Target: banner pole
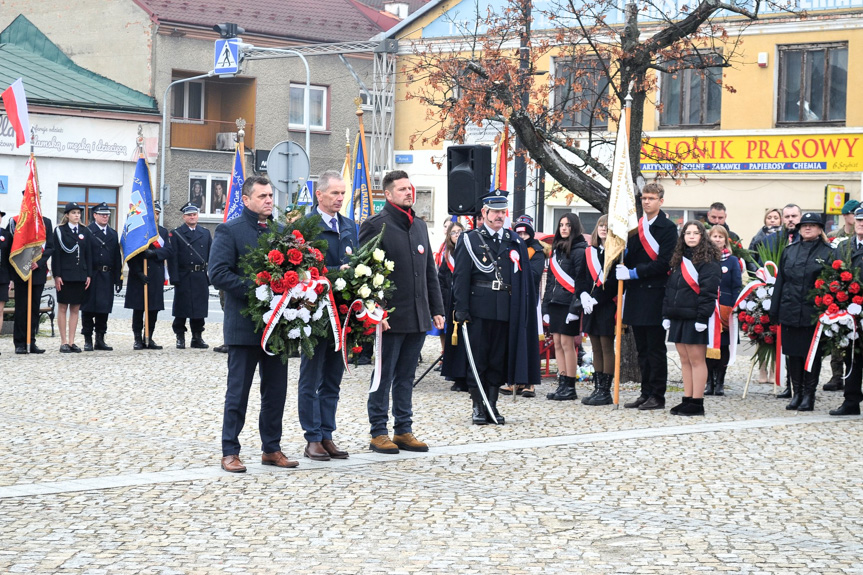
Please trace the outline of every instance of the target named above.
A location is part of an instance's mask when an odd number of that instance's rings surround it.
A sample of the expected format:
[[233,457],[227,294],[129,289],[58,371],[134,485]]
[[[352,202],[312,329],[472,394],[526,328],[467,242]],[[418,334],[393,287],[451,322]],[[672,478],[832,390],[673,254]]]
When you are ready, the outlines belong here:
[[[143,285],[144,291],[144,345],[147,346],[150,338],[149,329],[148,299],[149,284],[149,280]],[[143,265],[143,273],[146,279],[148,276],[148,271],[147,260],[144,258]]]
[[26,343],[29,350],[29,348],[32,342],[32,297],[33,293],[32,280],[32,270],[31,275],[27,282],[28,289],[27,306],[27,320]]

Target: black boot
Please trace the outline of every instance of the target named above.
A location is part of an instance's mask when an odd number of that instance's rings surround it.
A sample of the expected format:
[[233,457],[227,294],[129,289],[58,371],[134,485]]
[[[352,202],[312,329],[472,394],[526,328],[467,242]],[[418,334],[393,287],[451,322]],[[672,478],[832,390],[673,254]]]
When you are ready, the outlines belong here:
[[94,349],[93,345],[92,334],[83,334],[84,340],[84,351],[93,351]]
[[815,396],[818,382],[818,373],[806,372],[804,376],[803,384],[802,399],[798,407],[798,411],[814,411]]
[[490,385],[484,387],[488,399],[491,406],[492,412],[494,415],[494,420],[487,412],[487,423],[491,424],[495,423],[496,418],[498,425],[505,425],[505,418],[498,412],[497,403],[499,396],[499,392],[500,388],[498,386]]
[[554,396],[550,398],[557,401],[574,400],[578,398],[575,386],[575,378],[573,377],[564,376],[565,384],[564,389],[560,393],[560,389],[554,393]]
[[134,334],[134,339],[133,350],[142,350],[146,348],[143,342],[142,334],[139,331]]
[[193,332],[190,347],[197,349],[206,349],[210,346],[204,341],[202,337],[202,333],[198,332],[198,333]]
[[707,359],[707,377],[705,390],[704,395],[706,396],[710,396],[714,395],[715,390],[716,370],[714,366],[715,360],[711,359]]
[[727,365],[719,367],[714,370],[714,377],[715,381],[714,394],[716,396],[724,396],[724,382],[727,370]]
[[469,391],[472,401],[472,423],[475,425],[487,425],[486,416],[486,409],[479,391],[478,388],[470,388]]
[[613,398],[611,394],[611,390],[613,383],[613,374],[600,373],[597,382],[597,388],[596,393],[586,400],[581,403],[592,406],[600,406],[613,404]]
[[97,332],[95,335],[95,342],[94,349],[101,351],[113,351],[113,347],[107,345],[104,338],[106,333],[101,333]]
[[676,414],[676,415],[687,416],[705,416],[704,407],[704,398],[692,398],[686,403],[682,404]]
[[790,386],[793,390],[793,394],[792,399],[786,406],[786,410],[797,410],[799,407],[803,399],[803,388],[802,381],[795,381],[797,378],[793,378]]
[[185,337],[184,333],[177,333],[176,336],[176,348],[179,349],[185,349]]
[[859,403],[852,402],[846,399],[842,403],[839,408],[829,411],[830,416],[837,416],[860,415],[861,412]]
[[551,400],[555,398],[559,393],[563,393],[566,389],[566,376],[559,373],[558,380],[558,385],[557,389],[553,392],[547,394],[547,399]]
[[678,415],[680,410],[684,405],[689,403],[692,399],[691,397],[683,396],[681,403],[673,407],[668,412],[673,415]]
[[[784,399],[792,398],[792,387],[790,373],[790,364],[788,367],[789,371],[786,372],[786,388],[780,392],[777,396],[777,398]],[[777,361],[781,361],[781,358],[777,357]],[[777,380],[777,384],[779,383]]]
[[594,385],[593,389],[589,396],[582,398],[581,403],[587,405],[591,405],[593,404],[588,402],[598,393],[600,381],[602,381],[603,373],[594,371],[593,378]]
[[147,348],[153,350],[159,350],[164,349],[160,346],[154,342],[154,341],[151,336],[148,340],[147,344]]

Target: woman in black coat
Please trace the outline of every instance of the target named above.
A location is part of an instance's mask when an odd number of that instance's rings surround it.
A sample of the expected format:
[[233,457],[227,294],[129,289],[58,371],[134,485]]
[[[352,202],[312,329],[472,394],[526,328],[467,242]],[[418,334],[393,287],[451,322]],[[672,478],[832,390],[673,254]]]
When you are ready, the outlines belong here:
[[89,261],[90,247],[88,242],[92,240],[89,232],[81,222],[82,207],[74,202],[68,202],[65,208],[65,214],[60,224],[54,229],[56,249],[51,261],[52,271],[56,287],[58,307],[57,318],[61,341],[60,353],[78,353],[82,351],[74,342],[77,327],[80,305],[85,302],[90,282],[90,266]]
[[557,390],[547,395],[548,400],[577,400],[575,385],[577,368],[577,350],[573,339],[581,333],[580,315],[582,311],[581,301],[576,295],[583,291],[586,242],[580,220],[575,214],[567,213],[561,217],[555,233],[542,305],[543,321],[549,325],[549,332],[552,334],[559,377]]
[[609,270],[604,269],[605,252],[604,246],[608,231],[607,215],[601,215],[591,236],[591,244],[586,250],[584,272],[586,291],[582,291],[579,297],[584,311],[582,330],[588,334],[593,352],[594,378],[594,392],[581,400],[584,405],[608,405],[614,403],[610,392],[614,375],[615,353],[614,345],[617,287],[615,266],[610,266]]
[[820,373],[822,357],[820,351],[816,350],[811,372],[805,371],[805,363],[816,326],[816,312],[813,298],[810,293],[825,264],[834,259],[834,253],[825,234],[822,214],[806,212],[797,226],[800,240],[784,248],[780,261],[769,313],[772,322],[780,324],[783,354],[787,356],[787,366],[794,397],[785,409],[811,412],[814,408],[815,394]]
[[688,221],[684,226],[671,260],[671,274],[667,283],[663,303],[663,327],[668,330],[668,341],[675,343],[680,359],[684,390],[683,402],[670,410],[670,414],[689,416],[704,415],[703,399],[707,378],[706,354],[708,341],[708,324],[715,311],[721,277],[720,252],[709,239],[703,224],[697,221]]
[[464,229],[458,221],[449,223],[446,229],[446,238],[439,254],[438,275],[438,280],[444,305],[446,323],[444,332],[441,336],[444,357],[441,368],[441,373],[446,379],[454,382],[450,389],[452,391],[468,391],[468,387],[463,373],[459,369],[457,374],[453,372],[452,367],[454,363],[460,365],[464,363],[464,358],[454,357],[464,353],[460,347],[452,345],[452,333],[454,329],[452,299],[452,286],[454,266],[454,251],[459,238]]

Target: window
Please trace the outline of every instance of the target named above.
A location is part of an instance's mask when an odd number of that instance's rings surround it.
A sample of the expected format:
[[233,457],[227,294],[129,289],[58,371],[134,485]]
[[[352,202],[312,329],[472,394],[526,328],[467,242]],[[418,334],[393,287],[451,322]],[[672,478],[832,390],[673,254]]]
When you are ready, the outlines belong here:
[[172,89],[173,96],[172,117],[172,121],[200,122],[204,120],[204,83],[199,81],[191,81],[176,85]]
[[[554,88],[555,107],[564,114],[558,127],[566,129],[608,128],[608,101],[609,82],[605,70],[605,64],[596,58],[577,61],[555,60],[555,78],[558,79]],[[562,77],[563,83],[558,83]]]
[[59,223],[64,215],[65,205],[69,202],[76,202],[84,208],[81,220],[88,225],[92,220],[91,208],[103,202],[109,205],[111,212],[109,219],[109,224],[112,228],[117,229],[117,208],[118,188],[58,185],[57,217],[55,224]]
[[[704,69],[681,69],[673,73],[662,73],[661,96],[662,110],[660,116],[660,126],[665,127],[693,127],[718,126],[720,121],[722,86],[722,68],[717,66]],[[692,56],[693,59],[721,60],[721,56],[713,54]]]
[[231,177],[230,173],[190,172],[189,176],[188,201],[196,205],[199,209],[202,217],[214,215],[221,216],[224,212],[227,201],[228,188]]
[[848,52],[847,44],[814,44],[779,47],[779,100],[778,123],[829,123],[843,125],[845,121],[847,84]]
[[[310,125],[312,130],[324,131],[328,129],[328,123],[327,113],[328,99],[327,88],[318,86],[311,86],[309,90],[309,103]],[[290,84],[290,100],[289,129],[305,129],[304,102],[305,84]]]
[[416,190],[415,201],[413,207],[415,213],[421,219],[430,224],[434,222],[433,215],[433,190],[430,188],[418,188]]

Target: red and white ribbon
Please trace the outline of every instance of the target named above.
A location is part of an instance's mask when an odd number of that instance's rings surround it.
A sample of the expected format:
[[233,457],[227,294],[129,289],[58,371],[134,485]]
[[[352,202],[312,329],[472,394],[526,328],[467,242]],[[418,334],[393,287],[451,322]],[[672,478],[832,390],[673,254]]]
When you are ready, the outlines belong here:
[[699,278],[699,274],[691,260],[683,256],[681,263],[681,272],[685,281],[696,294],[700,294],[700,287],[698,282]]
[[454,272],[454,268],[455,264],[454,258],[451,253],[447,255],[447,266],[451,273]]
[[556,279],[565,289],[571,293],[575,293],[575,283],[573,278],[564,270],[562,268],[557,260],[556,254],[554,252],[550,260],[550,269]]
[[265,327],[261,341],[261,347],[269,356],[276,355],[267,350],[267,342],[291,303],[298,300],[306,300],[305,294],[310,290],[314,291],[318,285],[325,285],[327,290],[325,307],[329,316],[336,351],[340,351],[340,341],[337,334],[341,332],[334,296],[329,282],[324,276],[317,279],[310,279],[299,283],[300,290],[293,289],[287,290],[280,296],[274,295],[271,301],[279,297],[279,301]]
[[648,224],[647,224],[644,216],[638,220],[638,230],[639,238],[643,247],[651,259],[655,261],[657,259],[659,250],[659,242],[651,235]]
[[599,250],[593,246],[589,246],[586,251],[586,262],[593,281],[596,286],[602,286],[604,282],[604,272],[599,257]]
[[510,250],[510,258],[514,265],[513,270],[513,274],[514,274],[521,270],[520,261],[520,255],[517,250],[513,249],[514,250]]
[[[818,324],[812,339],[806,359],[805,368],[807,372],[811,372],[814,361],[818,352],[819,343],[825,326],[841,324],[851,329],[856,337],[856,322],[854,316],[850,314],[847,310],[840,310],[833,314],[825,312],[821,314],[818,319]],[[852,363],[854,352],[853,339],[851,343],[852,353]]]
[[708,348],[719,350],[721,346],[721,338],[722,328],[720,310],[717,292],[717,299],[715,303],[715,308],[708,321]]
[[347,371],[350,375],[350,370],[348,362],[346,343],[347,330],[350,323],[350,318],[353,313],[357,319],[362,322],[366,321],[375,326],[374,355],[375,361],[372,382],[370,387],[368,393],[373,393],[379,388],[381,375],[381,350],[383,327],[382,322],[387,316],[386,310],[376,304],[374,310],[369,311],[361,299],[356,299],[350,305],[342,327],[341,336],[341,345],[343,361]]

